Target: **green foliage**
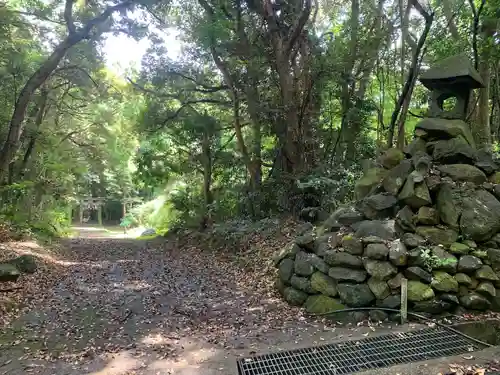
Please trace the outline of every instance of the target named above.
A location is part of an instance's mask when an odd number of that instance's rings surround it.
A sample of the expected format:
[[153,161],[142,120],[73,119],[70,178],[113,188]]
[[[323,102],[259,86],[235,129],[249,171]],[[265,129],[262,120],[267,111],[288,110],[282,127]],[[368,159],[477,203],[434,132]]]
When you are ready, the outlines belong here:
[[425,268],[430,272],[434,269],[438,269],[457,262],[457,260],[453,258],[448,258],[442,259],[433,254],[431,248],[426,248],[424,247],[420,249],[420,256],[424,263]]

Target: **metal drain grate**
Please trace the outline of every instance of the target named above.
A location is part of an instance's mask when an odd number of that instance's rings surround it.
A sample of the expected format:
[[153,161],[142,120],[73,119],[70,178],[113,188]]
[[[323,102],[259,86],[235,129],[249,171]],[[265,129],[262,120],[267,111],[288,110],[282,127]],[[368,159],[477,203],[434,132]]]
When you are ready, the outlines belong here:
[[350,374],[355,372],[436,358],[461,354],[471,351],[483,349],[484,347],[453,332],[442,328],[430,328],[411,332],[390,334],[353,341],[347,341],[315,347],[275,353],[242,359],[237,362],[239,375],[333,375]]

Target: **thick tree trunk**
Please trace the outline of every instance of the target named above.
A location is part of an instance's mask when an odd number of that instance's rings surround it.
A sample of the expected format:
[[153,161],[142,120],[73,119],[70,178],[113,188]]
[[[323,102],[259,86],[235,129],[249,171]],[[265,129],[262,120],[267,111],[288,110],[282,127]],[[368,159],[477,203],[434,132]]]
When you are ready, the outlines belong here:
[[206,130],[203,135],[202,145],[203,163],[203,173],[204,177],[203,188],[204,203],[203,212],[200,224],[200,229],[203,230],[207,228],[211,220],[210,215],[210,207],[213,202],[213,197],[211,189],[212,181],[212,158],[210,146],[210,140],[209,135]]

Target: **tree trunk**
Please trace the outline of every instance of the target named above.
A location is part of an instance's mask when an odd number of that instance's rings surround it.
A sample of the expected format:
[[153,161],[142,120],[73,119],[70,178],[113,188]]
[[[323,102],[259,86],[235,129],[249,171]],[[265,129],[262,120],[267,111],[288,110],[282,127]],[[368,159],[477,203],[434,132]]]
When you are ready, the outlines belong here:
[[213,202],[213,197],[211,189],[212,181],[212,158],[210,146],[210,140],[209,135],[206,129],[203,134],[202,146],[203,170],[204,180],[203,185],[203,189],[204,203],[203,212],[200,224],[200,229],[203,230],[207,228],[210,222],[210,207]]

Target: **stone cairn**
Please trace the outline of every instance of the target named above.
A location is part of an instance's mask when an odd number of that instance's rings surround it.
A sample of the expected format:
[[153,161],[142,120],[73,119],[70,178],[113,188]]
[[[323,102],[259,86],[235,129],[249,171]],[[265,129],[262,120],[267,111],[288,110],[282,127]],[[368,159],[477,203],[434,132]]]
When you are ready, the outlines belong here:
[[[401,284],[403,279],[407,279],[407,303],[410,311],[432,314],[461,310],[500,310],[500,167],[490,152],[476,148],[471,132],[465,121],[470,90],[483,86],[481,79],[466,57],[460,55],[449,58],[422,74],[420,81],[431,91],[429,116],[416,124],[413,141],[403,150],[390,149],[380,156],[373,167],[367,170],[355,187],[356,204],[338,209],[318,229],[311,225],[300,230],[296,239],[276,254],[273,259],[279,274],[277,286],[284,299],[292,305],[304,306],[308,313],[325,313],[346,308],[374,306],[399,309],[401,302]],[[382,320],[388,317],[385,312],[374,310],[369,313],[373,319]],[[450,111],[443,108],[444,100],[455,97],[455,106]]]

